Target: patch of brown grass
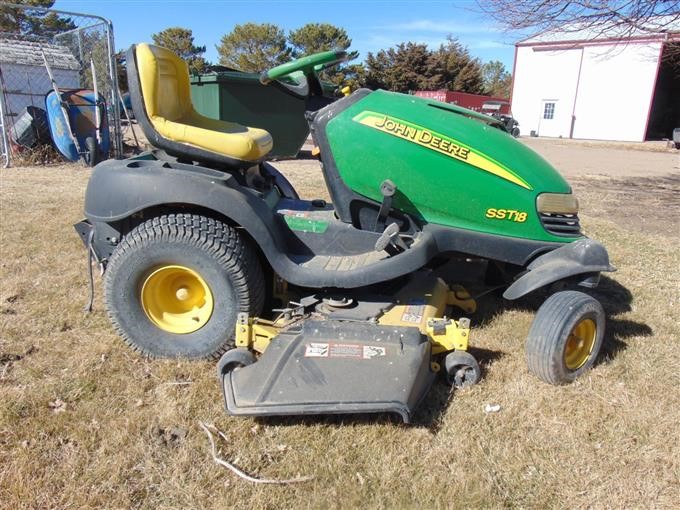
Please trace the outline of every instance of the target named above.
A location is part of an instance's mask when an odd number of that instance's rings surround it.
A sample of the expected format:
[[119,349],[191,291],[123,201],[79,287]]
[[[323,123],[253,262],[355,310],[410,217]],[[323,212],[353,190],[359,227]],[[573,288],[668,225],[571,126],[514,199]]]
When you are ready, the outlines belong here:
[[[610,316],[605,356],[589,374],[568,387],[552,387],[541,383],[526,372],[522,345],[533,315],[531,301],[505,307],[492,299],[484,301],[471,339],[485,371],[480,385],[451,395],[441,384],[434,387],[413,426],[403,426],[386,417],[256,420],[228,417],[224,412],[212,362],[147,361],[134,354],[115,336],[103,310],[99,280],[95,311],[87,316],[82,310],[87,294],[85,251],[70,225],[82,216],[82,199],[89,171],[78,166],[2,170],[0,188],[0,505],[5,508],[127,508],[420,507],[589,507],[673,507],[680,498],[680,444],[677,440],[680,420],[680,325],[676,314],[680,301],[680,239],[676,224],[651,234],[628,228],[625,210],[600,217],[588,213],[600,205],[603,189],[594,181],[584,184],[580,194],[589,235],[605,242],[619,271],[604,281],[600,292]],[[317,477],[310,483],[286,486],[255,486],[242,481],[211,462],[207,442],[196,420],[214,423],[230,439],[219,443],[221,454],[251,473],[275,479],[311,474]],[[285,163],[292,180],[301,182],[304,195],[323,196],[323,181],[317,166]],[[486,403],[501,404],[501,411],[490,415],[482,412]],[[680,210],[676,203],[666,213],[676,219]]]
[[44,165],[63,164],[63,157],[50,145],[40,145],[33,148],[29,148],[21,147],[13,150],[11,157],[11,166],[16,167],[37,166]]

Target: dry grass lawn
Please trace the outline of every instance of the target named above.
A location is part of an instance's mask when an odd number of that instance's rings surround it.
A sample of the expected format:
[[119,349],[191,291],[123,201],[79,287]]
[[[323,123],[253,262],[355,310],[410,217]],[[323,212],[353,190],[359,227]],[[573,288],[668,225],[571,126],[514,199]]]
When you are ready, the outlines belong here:
[[[508,307],[490,297],[484,303],[471,339],[485,371],[480,385],[451,394],[438,383],[411,427],[386,417],[256,420],[226,416],[212,362],[148,361],[131,352],[116,336],[103,311],[99,278],[95,311],[87,316],[83,311],[87,295],[85,251],[70,225],[82,216],[82,200],[89,171],[80,166],[56,166],[0,170],[0,508],[179,508],[514,507],[675,508],[680,500],[680,303],[680,180],[677,176],[644,180],[574,179],[588,233],[605,243],[618,270],[596,294],[604,300],[609,316],[605,350],[600,363],[586,376],[566,388],[542,384],[526,371],[522,344],[533,316],[531,300]],[[283,486],[251,485],[213,463],[198,419],[214,424],[226,434],[218,443],[221,454],[249,472],[266,477],[316,476],[312,482]],[[321,195],[322,176],[285,163],[289,175],[309,195]],[[501,412],[485,414],[485,404],[500,404]]]

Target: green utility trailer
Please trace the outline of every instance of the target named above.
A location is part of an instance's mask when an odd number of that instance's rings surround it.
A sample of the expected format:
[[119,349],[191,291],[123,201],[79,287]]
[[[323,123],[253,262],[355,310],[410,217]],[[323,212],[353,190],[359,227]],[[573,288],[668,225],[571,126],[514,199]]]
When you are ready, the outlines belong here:
[[[288,89],[264,85],[260,83],[260,75],[255,73],[247,73],[221,66],[212,66],[210,72],[204,74],[191,76],[191,96],[196,111],[208,117],[233,122],[264,129],[270,133],[274,140],[274,146],[267,158],[276,159],[296,156],[309,135],[309,125],[305,118],[306,96],[294,94]],[[334,96],[335,86],[329,83],[322,83],[324,96],[330,97]],[[297,83],[291,79],[292,84]]]

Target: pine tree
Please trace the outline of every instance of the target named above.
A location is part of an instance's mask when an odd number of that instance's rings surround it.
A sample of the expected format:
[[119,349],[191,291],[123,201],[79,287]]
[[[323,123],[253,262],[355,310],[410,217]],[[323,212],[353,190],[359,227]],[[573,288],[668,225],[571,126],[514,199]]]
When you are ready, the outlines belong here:
[[198,74],[206,70],[208,63],[202,56],[206,50],[205,46],[195,46],[192,30],[180,27],[171,27],[152,35],[152,39],[156,45],[164,47],[172,51],[188,63],[190,72]]
[[503,63],[499,61],[491,61],[486,63],[482,67],[482,71],[484,82],[484,86],[488,94],[498,97],[509,98],[511,91],[511,74],[507,72]]
[[217,50],[220,56],[220,64],[248,72],[261,72],[270,68],[286,62],[291,59],[292,51],[288,44],[284,31],[276,25],[268,23],[259,24],[253,23],[246,23],[240,25],[236,25],[231,32],[223,36]]
[[0,4],[0,32],[5,32],[31,36],[50,37],[56,34],[77,28],[72,19],[68,17],[61,16],[54,12],[40,13],[38,9],[47,9],[53,6],[55,0],[11,0],[13,4],[25,5],[35,7],[35,11],[31,9],[27,10],[12,7],[6,4]]
[[371,88],[379,88],[406,93],[411,91],[429,89],[445,89],[476,93],[482,93],[484,89],[480,62],[470,56],[469,50],[450,35],[445,43],[432,52],[426,45],[411,42],[401,43],[392,48],[368,54],[366,61],[365,85]]
[[[309,23],[289,33],[288,39],[292,49],[292,57],[298,58],[320,52],[334,50],[346,50],[350,47],[352,42],[347,33],[344,29],[327,23]],[[353,65],[340,64],[325,70],[320,74],[320,78],[331,82],[337,85],[348,85],[355,89],[358,69]],[[356,59],[359,52],[350,52],[348,60]]]

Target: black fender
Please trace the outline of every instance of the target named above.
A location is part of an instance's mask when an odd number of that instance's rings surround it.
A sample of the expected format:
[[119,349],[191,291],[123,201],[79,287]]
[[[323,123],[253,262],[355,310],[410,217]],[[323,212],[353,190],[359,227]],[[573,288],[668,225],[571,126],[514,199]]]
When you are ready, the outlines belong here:
[[277,187],[281,193],[283,197],[297,200],[300,198],[297,192],[289,180],[274,167],[266,162],[262,164],[266,169],[269,174],[274,177],[275,183]]
[[517,299],[537,289],[563,279],[585,274],[584,280],[601,272],[613,272],[617,269],[610,264],[608,254],[604,246],[597,241],[586,238],[572,242],[538,257],[527,266],[527,271],[504,291],[503,297],[509,300]]
[[[298,262],[313,258],[314,254],[305,252],[280,216],[262,195],[251,189],[243,186],[230,174],[195,165],[151,159],[107,160],[94,168],[87,188],[85,202],[85,215],[96,230],[112,230],[111,226],[133,217],[136,213],[161,206],[179,205],[215,211],[244,229],[261,249],[272,268],[287,281],[297,285],[316,288],[325,287],[354,288],[384,281],[415,271],[426,264],[436,253],[436,244],[430,234],[422,233],[414,247],[399,255],[350,271],[312,269]],[[293,194],[295,190],[291,187],[281,192]],[[110,239],[114,234],[104,234]]]
[[287,240],[282,236],[278,218],[264,200],[247,188],[242,187],[231,174],[203,167],[180,163],[170,163],[158,160],[131,159],[127,160],[109,160],[98,165],[94,168],[87,187],[85,202],[85,216],[93,223],[113,223],[127,218],[143,210],[166,204],[181,204],[214,210],[222,214],[247,230],[259,244],[273,243],[285,250]]

